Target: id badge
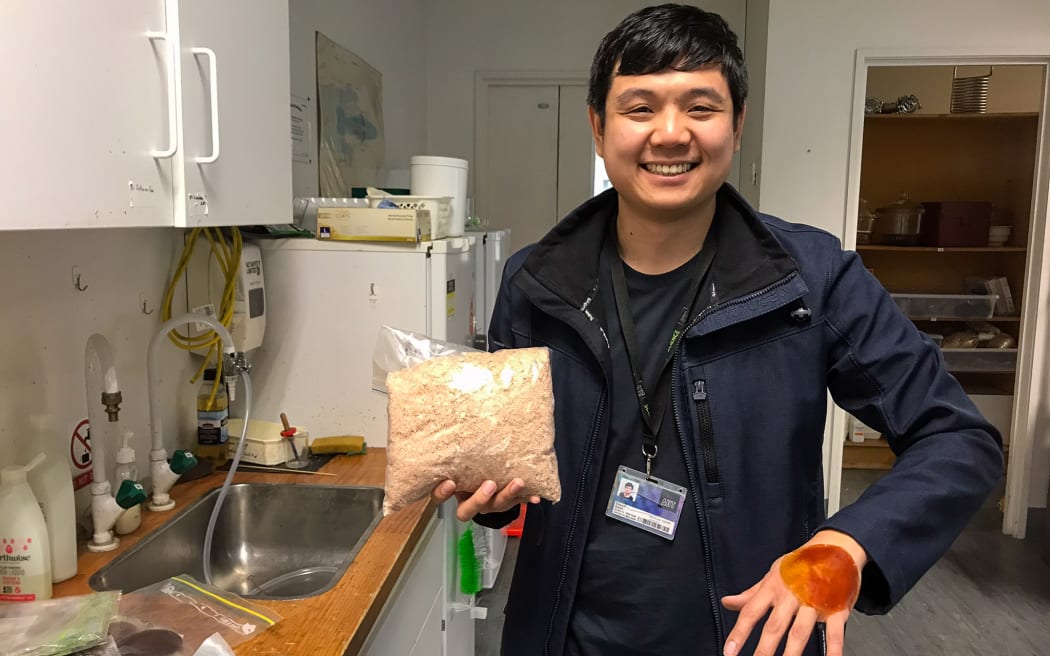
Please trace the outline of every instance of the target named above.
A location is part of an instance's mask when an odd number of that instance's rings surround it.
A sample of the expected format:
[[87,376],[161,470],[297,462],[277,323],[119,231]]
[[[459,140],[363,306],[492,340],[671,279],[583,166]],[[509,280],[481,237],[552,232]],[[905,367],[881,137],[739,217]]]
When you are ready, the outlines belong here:
[[647,478],[645,474],[624,466],[619,466],[607,505],[606,516],[636,527],[669,540],[673,540],[687,493],[687,488],[653,477]]

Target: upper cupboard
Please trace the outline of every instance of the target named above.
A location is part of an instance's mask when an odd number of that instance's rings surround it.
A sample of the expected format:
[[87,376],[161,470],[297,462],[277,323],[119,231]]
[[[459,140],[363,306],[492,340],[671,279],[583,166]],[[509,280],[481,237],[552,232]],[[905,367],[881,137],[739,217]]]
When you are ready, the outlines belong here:
[[0,216],[0,229],[233,225],[286,222],[292,199],[289,114],[289,30],[287,1],[140,0],[117,3],[88,3],[77,0],[0,3],[0,153],[0,192],[5,201]]

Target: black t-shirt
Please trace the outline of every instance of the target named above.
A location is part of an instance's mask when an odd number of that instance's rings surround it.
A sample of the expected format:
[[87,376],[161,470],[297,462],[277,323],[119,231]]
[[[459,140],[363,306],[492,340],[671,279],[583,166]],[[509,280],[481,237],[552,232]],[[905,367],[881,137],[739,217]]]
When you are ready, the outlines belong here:
[[[611,278],[609,259],[603,253],[600,278],[612,359],[612,385],[609,398],[610,432],[568,633],[566,654],[576,656],[689,654],[694,656],[717,655],[712,606],[707,584],[702,543],[695,502],[690,492],[685,499],[673,542],[606,516],[606,508],[619,465],[645,472],[641,413],[617,313]],[[624,266],[631,311],[637,335],[636,355],[648,393],[653,396],[670,338],[684,299],[689,291],[697,257],[671,272],[658,275],[644,275]],[[668,387],[664,416],[657,439],[658,453],[653,462],[652,476],[689,488],[683,443],[674,418]]]

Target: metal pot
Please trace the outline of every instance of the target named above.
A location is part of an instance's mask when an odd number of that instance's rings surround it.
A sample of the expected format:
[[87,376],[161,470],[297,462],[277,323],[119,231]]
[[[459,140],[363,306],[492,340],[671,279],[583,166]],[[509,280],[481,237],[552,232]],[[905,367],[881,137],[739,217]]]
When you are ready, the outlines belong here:
[[907,194],[903,192],[897,201],[889,205],[876,210],[876,220],[881,238],[884,243],[896,245],[914,245],[918,242],[922,216],[925,210],[921,205],[910,202]]

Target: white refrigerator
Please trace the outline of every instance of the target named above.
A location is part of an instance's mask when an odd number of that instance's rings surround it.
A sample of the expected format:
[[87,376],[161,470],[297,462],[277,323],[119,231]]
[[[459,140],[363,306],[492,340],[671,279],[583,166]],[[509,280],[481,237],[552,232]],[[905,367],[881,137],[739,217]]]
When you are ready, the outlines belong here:
[[[476,238],[471,235],[409,245],[288,239],[260,241],[267,281],[268,326],[263,345],[255,352],[252,363],[253,401],[252,417],[277,422],[281,411],[287,413],[290,423],[305,426],[313,437],[353,434],[364,435],[369,446],[381,447],[387,444],[386,396],[372,390],[372,355],[379,328],[384,324],[462,345],[470,342],[470,312],[474,303]],[[455,519],[455,500],[439,508],[445,545],[442,604],[440,609],[442,624],[441,650],[444,656],[474,656],[474,619],[477,615],[472,598],[460,593],[456,541],[467,526]]]

